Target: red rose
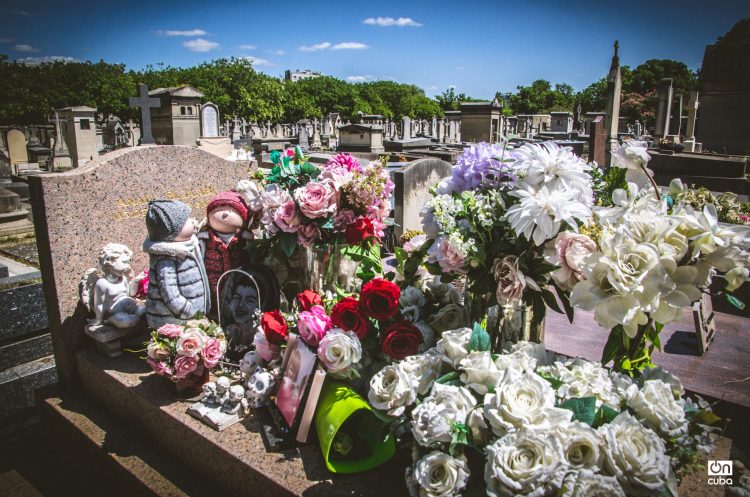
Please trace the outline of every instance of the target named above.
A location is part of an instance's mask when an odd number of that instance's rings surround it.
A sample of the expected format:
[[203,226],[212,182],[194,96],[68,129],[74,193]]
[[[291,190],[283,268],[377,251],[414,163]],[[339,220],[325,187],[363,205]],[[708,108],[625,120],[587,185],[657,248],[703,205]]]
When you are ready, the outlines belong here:
[[384,353],[396,360],[401,360],[408,356],[415,355],[418,351],[419,347],[423,342],[423,338],[421,333],[414,325],[407,321],[403,320],[391,325],[382,332],[381,343],[381,347]]
[[308,311],[312,306],[317,305],[322,305],[322,301],[320,295],[315,292],[311,290],[306,290],[302,292],[297,294],[297,299],[301,307],[301,311]]
[[375,236],[375,230],[372,221],[368,218],[364,217],[360,217],[346,227],[345,236],[347,243],[352,244],[357,244]]
[[286,341],[288,334],[288,329],[287,324],[284,318],[278,310],[274,310],[263,313],[261,320],[261,325],[267,341],[275,345],[279,345]]
[[368,330],[368,320],[362,313],[359,306],[359,302],[354,297],[345,297],[332,307],[331,314],[331,320],[334,325],[346,331],[352,331],[361,339],[365,336]]
[[400,289],[396,284],[381,278],[376,278],[362,286],[359,305],[362,312],[365,316],[374,318],[378,320],[385,320],[391,318],[398,310],[400,294]]

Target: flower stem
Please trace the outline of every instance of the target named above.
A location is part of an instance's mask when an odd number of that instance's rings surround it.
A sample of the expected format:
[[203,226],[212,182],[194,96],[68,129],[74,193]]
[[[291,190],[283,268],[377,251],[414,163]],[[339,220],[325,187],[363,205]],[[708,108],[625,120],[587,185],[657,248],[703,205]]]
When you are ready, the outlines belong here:
[[640,163],[640,167],[650,182],[653,187],[656,197],[658,201],[661,201],[661,197],[658,186],[655,181],[653,177],[647,172],[645,165],[641,164]]
[[639,346],[644,339],[644,336],[646,332],[651,325],[650,319],[647,324],[643,325],[639,325],[637,333],[635,337],[631,340],[630,345],[628,352],[628,356],[632,361],[634,358]]

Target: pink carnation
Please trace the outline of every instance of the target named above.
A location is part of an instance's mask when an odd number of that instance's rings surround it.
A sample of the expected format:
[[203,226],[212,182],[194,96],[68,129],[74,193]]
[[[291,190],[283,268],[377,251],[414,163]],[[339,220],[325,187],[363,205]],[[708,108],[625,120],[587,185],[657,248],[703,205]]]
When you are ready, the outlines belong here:
[[209,337],[201,352],[201,354],[205,366],[210,369],[217,365],[223,355],[224,351],[221,342],[214,338]]
[[309,247],[313,242],[321,237],[321,233],[318,225],[314,223],[311,223],[306,225],[302,225],[297,232],[298,236],[298,241],[301,245],[305,247]]
[[326,168],[342,167],[351,173],[351,171],[362,172],[362,168],[358,160],[350,154],[344,153],[340,153],[330,158],[326,164]]
[[175,371],[174,374],[175,378],[184,378],[197,369],[199,358],[198,357],[178,356],[174,362],[174,367]]
[[162,326],[158,329],[158,334],[168,338],[176,338],[180,337],[183,331],[183,327],[180,325],[169,323]]
[[301,312],[298,317],[298,330],[303,340],[310,345],[317,348],[320,341],[333,326],[330,318],[326,313],[324,308],[319,305],[314,305],[307,311]]
[[166,376],[171,376],[173,372],[167,363],[150,358],[147,358],[146,361],[147,363],[157,375]]

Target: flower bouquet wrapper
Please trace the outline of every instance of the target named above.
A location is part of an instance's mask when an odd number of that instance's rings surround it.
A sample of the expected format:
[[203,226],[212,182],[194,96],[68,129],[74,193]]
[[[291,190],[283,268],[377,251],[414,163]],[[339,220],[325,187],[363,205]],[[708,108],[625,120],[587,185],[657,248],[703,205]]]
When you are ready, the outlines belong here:
[[396,451],[396,443],[389,429],[389,420],[383,415],[372,409],[368,402],[344,383],[327,378],[321,392],[315,416],[315,424],[321,449],[327,468],[334,473],[355,473],[365,471],[376,467],[392,458]]

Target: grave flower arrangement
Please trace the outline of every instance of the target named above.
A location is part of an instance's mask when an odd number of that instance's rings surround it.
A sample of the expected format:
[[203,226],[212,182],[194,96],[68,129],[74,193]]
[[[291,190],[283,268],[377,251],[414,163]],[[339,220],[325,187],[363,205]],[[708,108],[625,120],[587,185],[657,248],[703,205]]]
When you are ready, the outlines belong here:
[[446,281],[461,275],[467,276],[467,294],[471,296],[472,317],[481,320],[482,308],[477,312],[473,303],[484,301],[485,307],[497,304],[504,306],[532,306],[534,319],[538,324],[544,318],[545,304],[562,313],[548,285],[555,288],[571,319],[573,310],[567,305],[567,292],[580,278],[579,259],[595,248],[592,241],[579,231],[579,227],[589,222],[592,214],[593,194],[589,165],[573,154],[570,148],[563,148],[551,143],[524,145],[514,150],[501,144],[480,143],[465,149],[452,170],[452,175],[440,183],[422,210],[423,230],[428,239],[419,248],[425,255],[429,271]]
[[630,373],[652,366],[650,355],[654,348],[660,349],[659,333],[663,325],[681,319],[683,309],[699,299],[708,289],[717,270],[723,272],[727,281],[726,292],[731,303],[742,305],[731,293],[748,278],[750,263],[747,234],[743,227],[727,227],[719,225],[716,205],[706,203],[700,211],[679,199],[670,206],[666,196],[661,195],[646,167],[649,158],[644,145],[637,142],[627,142],[613,153],[613,166],[628,169],[627,189],[616,189],[612,195],[612,206],[598,209],[593,248],[578,264],[581,277],[571,291],[571,304],[586,310],[593,310],[595,318],[601,326],[611,330],[602,358],[604,365],[613,360],[616,369]]
[[147,363],[156,374],[167,377],[178,383],[191,379],[203,378],[207,380],[208,371],[216,367],[223,358],[227,345],[226,338],[222,329],[219,325],[206,319],[189,320],[185,325],[171,324],[166,324],[151,333],[151,338],[146,344]]
[[719,420],[703,400],[686,398],[680,380],[660,369],[647,370],[638,381],[586,360],[552,356],[541,344],[519,342],[498,356],[489,352],[489,335],[479,326],[446,331],[436,347],[386,366],[371,379],[368,397],[372,406],[392,417],[394,432],[413,437],[413,465],[406,470],[406,481],[411,495],[426,497],[469,495],[507,496],[630,495],[677,495],[677,476],[688,469],[700,451],[708,452],[712,449],[711,426]]

